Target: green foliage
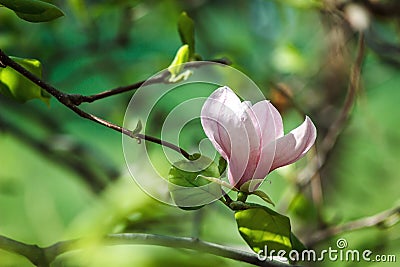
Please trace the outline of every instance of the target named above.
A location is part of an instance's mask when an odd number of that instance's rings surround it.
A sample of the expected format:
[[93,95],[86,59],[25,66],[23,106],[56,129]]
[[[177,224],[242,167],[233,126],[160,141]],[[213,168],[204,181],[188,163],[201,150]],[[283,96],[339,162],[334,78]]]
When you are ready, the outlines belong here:
[[268,252],[272,250],[278,251],[281,250],[288,252],[292,249],[290,221],[288,217],[282,215],[266,207],[255,205],[244,210],[236,211],[235,216],[240,234],[250,247],[256,252],[263,250],[265,253],[265,248],[268,247]]
[[18,17],[24,20],[31,22],[45,22],[53,20],[62,16],[64,16],[63,12],[56,6],[47,2],[38,0],[0,0],[0,4],[14,11]]
[[[31,99],[39,99],[48,105],[49,105],[51,96],[48,93],[14,70],[8,67],[9,68],[0,68],[0,93],[4,95],[12,98],[20,102],[25,102]],[[40,78],[42,74],[42,69],[41,64],[38,60],[34,59],[25,59],[23,58],[11,57],[13,60]]]
[[204,203],[208,200],[214,200],[221,192],[220,185],[212,182],[201,176],[210,177],[219,177],[218,166],[209,158],[195,153],[189,162],[189,160],[182,160],[175,163],[171,166],[168,177],[168,181],[170,182],[169,187],[172,197],[177,205],[185,209],[197,209],[202,207],[204,205],[194,206],[199,203]]

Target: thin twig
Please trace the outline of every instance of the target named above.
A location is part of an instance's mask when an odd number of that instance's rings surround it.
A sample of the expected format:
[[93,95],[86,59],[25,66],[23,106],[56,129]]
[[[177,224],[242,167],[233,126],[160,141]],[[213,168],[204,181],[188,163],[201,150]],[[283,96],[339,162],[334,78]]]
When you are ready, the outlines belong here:
[[144,80],[131,85],[118,87],[113,89],[107,90],[103,92],[96,94],[85,96],[86,95],[74,94],[69,95],[69,97],[72,103],[77,106],[84,102],[89,103],[102,99],[115,95],[130,91],[135,90],[139,88],[144,84],[148,85],[161,82],[164,80],[165,76],[159,76],[152,79]]
[[[378,226],[385,226],[385,223],[388,222],[388,226],[391,226],[400,221],[400,206],[392,208],[371,216],[366,217],[345,223],[337,226],[333,226],[316,232],[312,236],[307,242],[307,245],[311,247],[322,241],[334,236],[347,232]],[[395,217],[392,222],[391,219],[392,217]]]
[[12,68],[21,74],[53,96],[61,103],[73,111],[81,117],[88,119],[102,125],[126,135],[132,138],[141,139],[168,147],[182,154],[185,158],[189,158],[190,154],[181,148],[177,146],[166,141],[161,140],[155,137],[149,136],[142,134],[134,134],[129,130],[120,126],[114,124],[84,111],[81,109],[71,101],[70,95],[62,92],[57,89],[49,84],[45,82],[23,67],[14,61],[9,57],[0,49],[0,61],[1,65],[8,66]]

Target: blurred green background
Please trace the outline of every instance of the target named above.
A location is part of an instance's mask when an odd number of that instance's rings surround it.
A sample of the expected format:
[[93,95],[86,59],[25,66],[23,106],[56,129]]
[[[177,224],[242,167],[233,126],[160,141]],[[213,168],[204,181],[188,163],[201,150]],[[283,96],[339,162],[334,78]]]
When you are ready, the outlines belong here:
[[[181,43],[177,29],[180,12],[185,11],[195,20],[196,38],[196,52],[205,59],[228,58],[235,67],[253,79],[263,92],[282,111],[286,132],[300,124],[303,118],[295,107],[299,107],[312,118],[318,129],[317,147],[340,111],[346,94],[350,70],[356,54],[357,35],[346,21],[346,10],[331,8],[330,1],[212,1],[202,0],[180,1],[69,0],[52,2],[65,11],[65,16],[52,22],[36,24],[22,21],[11,10],[0,8],[0,48],[9,55],[38,59],[43,63],[43,78],[64,92],[88,95],[146,79],[169,65]],[[47,246],[61,240],[87,236],[90,249],[63,254],[54,262],[55,266],[248,266],[243,263],[191,251],[150,246],[101,246],[100,237],[105,234],[123,232],[142,232],[189,237],[199,232],[201,239],[247,250],[247,246],[238,233],[232,212],[218,202],[197,211],[185,211],[159,203],[143,193],[130,176],[124,161],[120,134],[79,117],[53,99],[49,108],[37,99],[21,104],[0,95],[0,234],[22,242]],[[326,165],[320,172],[322,195],[314,196],[320,185],[313,183],[299,193],[296,177],[308,160],[273,172],[261,187],[277,204],[276,209],[291,218],[292,229],[306,244],[318,230],[375,214],[400,205],[399,196],[400,129],[399,125],[400,73],[399,21],[397,17],[383,16],[366,9],[369,19],[369,29],[366,33],[366,53],[360,90],[349,121],[330,154]],[[342,234],[315,244],[316,250],[335,248],[338,237],[347,239],[350,249],[370,249],[376,254],[391,254],[400,256],[400,228],[398,224],[391,227],[375,227]],[[132,93],[130,92],[81,106],[86,110],[120,125]],[[180,139],[182,148],[191,149],[204,137],[200,124],[194,124],[185,129]],[[0,250],[0,266],[32,266],[25,258]],[[327,260],[322,263],[304,263],[305,266],[397,266],[397,263],[331,262]],[[169,107],[160,108],[160,114],[147,123],[155,127],[154,136]],[[155,158],[163,151],[157,146],[149,146]],[[291,96],[296,106],[284,97],[277,86]]]

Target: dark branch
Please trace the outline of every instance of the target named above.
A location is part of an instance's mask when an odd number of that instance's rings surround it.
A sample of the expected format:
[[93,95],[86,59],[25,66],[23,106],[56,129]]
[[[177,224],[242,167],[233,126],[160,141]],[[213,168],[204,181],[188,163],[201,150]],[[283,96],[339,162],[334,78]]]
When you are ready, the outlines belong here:
[[5,66],[9,66],[21,74],[56,98],[58,101],[73,111],[81,117],[82,117],[95,122],[133,138],[139,139],[143,139],[147,141],[156,143],[170,148],[182,154],[186,158],[188,159],[190,154],[181,148],[177,146],[166,141],[161,140],[157,138],[141,134],[134,134],[129,130],[100,118],[96,116],[86,112],[79,108],[71,99],[69,94],[65,94],[49,84],[45,82],[14,61],[9,57],[2,51],[0,49],[0,64]]

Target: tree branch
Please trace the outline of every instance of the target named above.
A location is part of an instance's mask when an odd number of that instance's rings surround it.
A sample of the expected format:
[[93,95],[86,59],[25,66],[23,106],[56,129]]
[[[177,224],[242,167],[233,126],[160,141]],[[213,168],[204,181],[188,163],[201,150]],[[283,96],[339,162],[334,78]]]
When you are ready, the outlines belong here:
[[15,253],[23,256],[33,263],[34,265],[44,267],[50,266],[45,255],[45,251],[41,248],[36,245],[31,245],[16,241],[7,237],[0,235],[0,249],[2,249],[6,251]]
[[59,102],[73,111],[81,117],[85,118],[92,121],[102,125],[126,135],[132,138],[141,139],[168,147],[182,154],[185,158],[189,159],[190,154],[181,148],[171,143],[162,140],[155,137],[149,136],[142,134],[135,134],[131,131],[127,129],[107,121],[96,116],[86,112],[79,108],[71,99],[71,95],[62,92],[57,89],[49,84],[45,82],[23,67],[14,61],[9,57],[0,49],[0,65],[4,67],[4,66],[8,66],[12,68],[56,98]]
[[[249,252],[240,250],[209,242],[202,241],[194,238],[165,236],[159,235],[140,233],[124,233],[105,236],[105,245],[149,245],[166,247],[187,249],[210,254],[263,267],[283,267],[296,266],[274,261],[266,260],[260,260],[256,253]],[[0,235],[0,248],[12,252],[22,255],[38,266],[48,266],[52,262],[60,255],[67,252],[79,249],[84,249],[78,247],[82,242],[75,240],[62,241],[47,247],[41,248],[35,245],[30,245],[22,243]]]
[[386,210],[377,214],[359,219],[352,221],[336,226],[329,227],[329,228],[318,231],[307,241],[307,245],[312,247],[316,244],[329,238],[343,233],[361,229],[368,228],[376,226],[392,226],[400,221],[400,206]]

